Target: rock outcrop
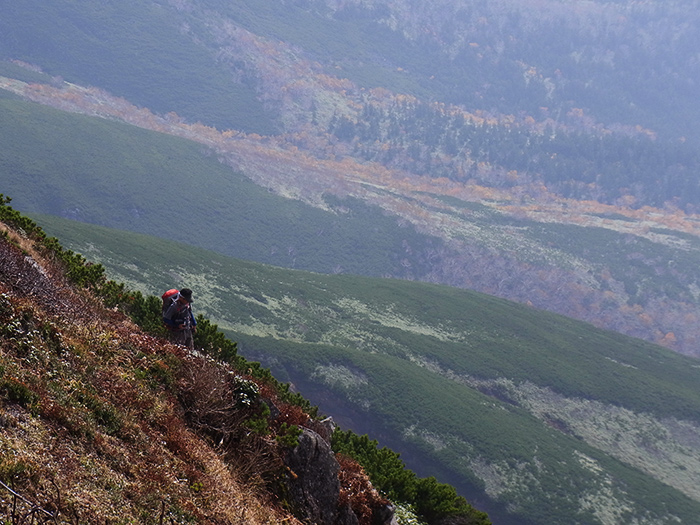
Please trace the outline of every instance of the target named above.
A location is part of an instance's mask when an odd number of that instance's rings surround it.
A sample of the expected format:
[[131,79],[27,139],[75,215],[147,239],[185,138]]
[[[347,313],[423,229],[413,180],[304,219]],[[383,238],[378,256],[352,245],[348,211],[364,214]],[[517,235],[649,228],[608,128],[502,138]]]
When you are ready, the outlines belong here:
[[[328,441],[315,431],[305,428],[299,438],[299,444],[287,454],[285,463],[288,470],[286,487],[288,500],[294,508],[295,515],[301,520],[318,525],[360,525],[361,521],[349,504],[340,504],[341,484],[339,478],[340,465],[335,456]],[[394,507],[388,504],[382,504],[372,509],[371,518],[372,525],[391,525],[396,523],[394,516]]]
[[289,499],[295,509],[295,514],[302,520],[321,525],[355,525],[359,523],[354,513],[349,509],[345,509],[341,512],[338,508],[340,485],[338,475],[340,468],[328,442],[323,439],[318,433],[305,428],[299,438],[299,444],[288,453],[286,463],[289,473],[287,486]]

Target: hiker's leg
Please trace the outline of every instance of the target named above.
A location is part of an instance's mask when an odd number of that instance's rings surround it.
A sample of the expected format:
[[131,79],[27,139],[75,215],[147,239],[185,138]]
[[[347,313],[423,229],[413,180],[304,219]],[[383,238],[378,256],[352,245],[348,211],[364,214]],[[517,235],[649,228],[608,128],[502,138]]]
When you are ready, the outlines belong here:
[[186,345],[186,341],[185,332],[183,331],[174,331],[172,332],[171,333],[171,340],[174,344],[181,345]]
[[193,335],[192,330],[188,329],[183,331],[184,336],[183,339],[183,345],[188,347],[190,350],[194,350],[194,346]]

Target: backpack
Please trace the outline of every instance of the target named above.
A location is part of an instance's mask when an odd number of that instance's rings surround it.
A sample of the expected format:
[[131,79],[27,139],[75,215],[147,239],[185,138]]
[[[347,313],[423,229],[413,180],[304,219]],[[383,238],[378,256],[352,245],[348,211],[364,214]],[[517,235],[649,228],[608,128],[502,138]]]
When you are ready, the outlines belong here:
[[163,293],[161,297],[163,302],[163,310],[165,310],[171,303],[173,299],[177,299],[179,294],[179,290],[173,288]]
[[[170,289],[161,295],[162,301],[162,315],[164,315],[166,311],[173,301],[178,299],[179,295],[179,289]],[[166,323],[163,324],[167,327]]]

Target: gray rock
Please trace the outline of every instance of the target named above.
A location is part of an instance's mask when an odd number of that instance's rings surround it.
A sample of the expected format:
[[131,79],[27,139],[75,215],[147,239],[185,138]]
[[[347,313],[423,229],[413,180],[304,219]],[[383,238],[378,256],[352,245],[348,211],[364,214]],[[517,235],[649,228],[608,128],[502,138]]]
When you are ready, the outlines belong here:
[[[299,444],[287,454],[285,462],[288,469],[286,488],[286,496],[297,518],[307,523],[317,525],[359,525],[359,520],[349,505],[339,506],[340,484],[338,477],[340,466],[325,436],[307,428],[302,428],[302,433],[299,438]],[[394,505],[386,504],[373,509],[372,525],[397,525]],[[332,433],[333,426],[319,429],[323,433]],[[332,420],[324,421],[325,425],[332,425]]]
[[395,506],[391,504],[386,504],[374,510],[373,515],[373,525],[399,525],[395,515]]
[[[287,488],[288,497],[299,519],[319,525],[341,525],[338,521],[340,514],[338,507],[338,500],[340,489],[338,474],[340,467],[327,441],[314,431],[307,429],[303,429],[298,445],[287,454],[286,463],[290,473],[288,477]],[[344,518],[343,524],[349,524],[347,512],[343,512]],[[357,524],[357,517],[353,523]]]

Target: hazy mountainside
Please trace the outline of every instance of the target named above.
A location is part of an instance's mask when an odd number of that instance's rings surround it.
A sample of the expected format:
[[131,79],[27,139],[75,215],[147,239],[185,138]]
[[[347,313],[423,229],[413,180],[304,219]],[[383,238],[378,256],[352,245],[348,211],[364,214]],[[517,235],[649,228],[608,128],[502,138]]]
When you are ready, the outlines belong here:
[[[349,272],[438,282],[511,298],[697,355],[700,336],[698,253],[700,191],[697,148],[698,14],[693,2],[623,1],[462,2],[266,0],[54,1],[0,2],[0,142],[0,188],[23,212],[52,214],[181,241],[256,260],[325,272]],[[345,413],[349,421],[365,421],[480,497],[487,498],[500,518],[518,523],[693,523],[698,513],[698,411],[696,362],[645,343],[495,299],[426,284],[300,274],[235,261],[146,238],[135,238],[56,220],[55,224],[133,283],[186,282],[201,292],[201,305],[253,354],[276,357],[269,364]],[[11,379],[7,391],[26,392]]]
[[[227,133],[157,117],[95,90],[34,86],[6,81],[4,85],[16,92],[75,111],[114,118],[200,142],[203,146],[111,122],[67,114],[4,96],[0,121],[5,147],[0,154],[3,187],[21,211],[53,214],[178,240],[231,255],[274,264],[330,273],[342,272],[425,280],[472,288],[556,311],[695,355],[700,335],[697,310],[697,222],[693,216],[647,208],[637,210],[551,199],[545,204],[515,200],[510,193],[480,186],[407,179],[404,174],[348,161],[322,161],[282,148],[267,139]],[[285,199],[262,189],[238,172],[219,164],[221,158],[257,181],[297,200]]]
[[231,81],[231,75],[208,50],[183,37],[180,21],[156,2],[143,2],[128,0],[121,2],[62,1],[49,4],[34,0],[20,3],[8,1],[1,2],[3,15],[0,19],[0,52],[4,57],[27,60],[45,68],[52,76],[89,85],[102,87],[141,106],[163,113],[174,111],[191,120],[200,120],[221,128],[235,128],[268,134],[273,128],[252,88]]
[[[49,6],[32,0],[4,3],[0,26],[0,56],[23,64],[2,63],[3,87],[45,103],[191,138],[214,148],[219,158],[271,191],[338,213],[354,208],[386,232],[357,239],[361,222],[308,232],[303,215],[325,216],[280,203],[278,218],[293,229],[253,218],[267,235],[213,238],[201,246],[251,247],[231,254],[294,267],[407,277],[467,287],[547,308],[694,354],[697,349],[697,281],[694,268],[698,203],[696,107],[691,96],[697,81],[695,9],[688,2],[590,2],[573,8],[568,2],[411,2],[229,1],[98,2],[91,0],[62,0]],[[164,236],[163,229],[146,228],[134,215],[144,211],[144,177],[120,190],[114,179],[163,167],[177,171],[164,157],[130,163],[126,152],[118,159],[103,157],[120,170],[94,167],[112,181],[98,190],[91,184],[82,187],[98,206],[80,200],[60,202],[44,187],[30,204],[14,189],[23,177],[40,184],[42,167],[5,164],[3,190],[25,211],[54,213],[106,224],[95,216],[113,192],[120,197],[109,224]],[[231,186],[201,187],[199,174],[216,167],[191,161],[181,163],[193,181],[179,187],[178,198],[192,190],[190,210],[206,209],[212,222],[229,229],[226,199],[235,199]],[[418,229],[419,236],[393,235],[391,223],[354,201],[352,207],[328,200],[328,194],[365,200]],[[389,252],[363,265],[369,242],[391,245]],[[356,261],[321,254],[340,244],[345,257],[357,250]],[[255,201],[248,197],[231,203],[240,210]],[[43,173],[72,177],[45,164]],[[554,222],[567,225],[542,236]],[[10,79],[43,83],[28,86]],[[184,241],[181,229],[170,237]]]
[[237,257],[330,273],[341,270],[359,274],[407,276],[402,260],[423,276],[428,270],[422,254],[429,246],[440,247],[440,241],[417,233],[412,226],[401,227],[375,207],[367,206],[356,199],[339,199],[328,196],[323,210],[272,194],[219,162],[212,152],[193,142],[141,130],[134,127],[66,113],[8,99],[0,95],[0,131],[4,146],[0,158],[2,189],[12,196],[17,209],[37,211],[182,241]]
[[539,182],[565,196],[614,202],[624,196],[638,203],[659,206],[669,201],[694,210],[700,195],[693,173],[700,162],[694,148],[700,137],[694,92],[699,73],[694,52],[699,36],[692,2],[591,2],[572,10],[568,2],[434,2],[413,6],[411,2],[255,1],[193,1],[100,3],[93,0],[65,1],[46,6],[34,1],[5,5],[0,42],[2,56],[37,64],[56,78],[100,87],[159,113],[174,111],[191,121],[250,132],[287,134],[288,141],[322,158],[338,153],[367,158],[417,174],[477,181],[490,185],[523,186]]
[[642,341],[597,329],[576,321],[468,291],[422,283],[306,273],[232,259],[166,241],[43,216],[48,231],[107,267],[110,275],[155,295],[174,283],[191,285],[196,291],[196,307],[217,322],[239,345],[240,354],[270,366],[278,379],[292,381],[302,393],[345,426],[374,437],[402,454],[411,469],[449,481],[498,524],[605,523],[694,523],[700,508],[697,480],[700,476],[700,399],[696,387],[700,370],[696,361]]
[[527,1],[504,0],[482,2],[438,0],[427,4],[413,1],[318,0],[309,4],[328,6],[336,19],[364,15],[415,44],[410,53],[415,55],[421,50],[433,59],[393,64],[408,67],[441,101],[517,115],[523,111],[537,118],[545,110],[562,116],[574,108],[581,108],[599,122],[609,124],[639,125],[661,132],[668,138],[687,137],[697,141],[698,106],[694,98],[700,71],[695,55],[700,38],[697,23],[698,14],[693,1],[660,2],[596,1],[583,3],[563,0]]

